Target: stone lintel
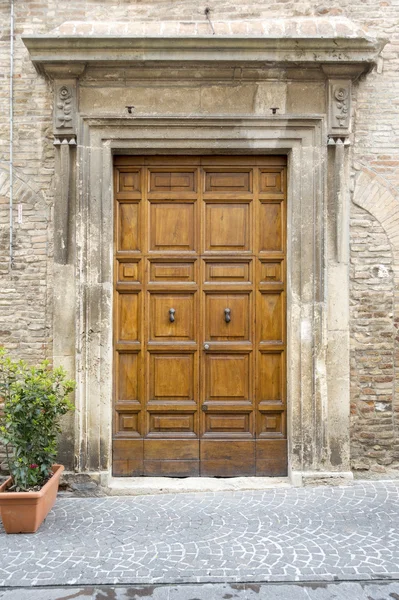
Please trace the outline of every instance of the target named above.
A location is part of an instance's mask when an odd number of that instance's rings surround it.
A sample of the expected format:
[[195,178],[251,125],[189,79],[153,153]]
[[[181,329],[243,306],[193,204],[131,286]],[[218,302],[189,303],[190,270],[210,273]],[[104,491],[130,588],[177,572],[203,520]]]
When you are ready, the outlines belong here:
[[38,71],[52,77],[71,77],[72,69],[76,69],[76,76],[83,71],[85,66],[125,66],[154,64],[185,64],[189,63],[222,64],[263,64],[267,63],[283,66],[295,63],[299,68],[317,64],[326,66],[335,77],[343,75],[342,67],[348,67],[345,76],[356,78],[362,73],[371,69],[386,41],[375,38],[357,37],[294,37],[286,38],[266,36],[262,37],[226,36],[162,37],[119,37],[107,36],[85,37],[78,35],[67,36],[41,35],[39,36],[24,36],[23,40],[29,51],[31,59]]
[[45,72],[50,79],[59,79],[61,80],[66,79],[71,80],[80,78],[84,72],[86,67],[86,63],[72,62],[65,63],[46,63],[45,66],[41,64],[34,63],[36,67],[41,73]]

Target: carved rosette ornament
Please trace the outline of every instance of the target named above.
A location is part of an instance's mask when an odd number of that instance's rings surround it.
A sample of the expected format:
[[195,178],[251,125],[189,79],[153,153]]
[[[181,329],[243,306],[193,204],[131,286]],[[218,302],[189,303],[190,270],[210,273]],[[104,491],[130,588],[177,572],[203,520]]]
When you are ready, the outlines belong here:
[[349,116],[349,99],[348,101],[349,92],[347,88],[343,87],[339,87],[334,90],[335,106],[335,118],[338,123],[339,128],[348,128]]
[[347,263],[349,254],[348,240],[349,236],[349,204],[347,174],[347,146],[349,146],[351,103],[351,81],[347,79],[343,80],[336,80],[330,79],[328,83],[329,101],[328,146],[333,154],[333,168],[335,220],[335,235],[336,259],[338,263]]
[[54,215],[55,230],[56,234],[54,240],[54,259],[57,264],[68,264],[69,229],[71,194],[73,189],[72,176],[72,159],[71,155],[76,145],[76,133],[77,117],[76,113],[77,103],[76,80],[61,80],[55,81],[54,88],[54,113],[53,117],[54,127],[54,145],[57,149],[56,154],[56,196],[57,200],[55,204]]
[[56,117],[56,124],[57,128],[72,129],[73,124],[72,123],[73,118],[72,113],[73,106],[72,105],[72,93],[71,89],[67,85],[63,85],[58,92],[58,97]]
[[54,93],[54,133],[55,137],[62,138],[66,136],[69,138],[74,137],[76,133],[76,80],[63,81],[55,82]]
[[351,80],[329,80],[329,134],[335,136],[345,136],[349,135],[350,131],[351,93]]

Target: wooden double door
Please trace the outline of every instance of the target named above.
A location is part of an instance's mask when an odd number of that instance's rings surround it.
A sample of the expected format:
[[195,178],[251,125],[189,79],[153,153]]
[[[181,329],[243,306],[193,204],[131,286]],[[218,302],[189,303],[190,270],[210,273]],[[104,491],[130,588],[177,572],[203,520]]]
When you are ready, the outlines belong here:
[[279,476],[287,473],[286,410],[286,275],[286,157],[224,156],[185,156],[123,157],[115,157],[114,172],[115,217],[114,262],[114,374],[113,472],[115,476]]

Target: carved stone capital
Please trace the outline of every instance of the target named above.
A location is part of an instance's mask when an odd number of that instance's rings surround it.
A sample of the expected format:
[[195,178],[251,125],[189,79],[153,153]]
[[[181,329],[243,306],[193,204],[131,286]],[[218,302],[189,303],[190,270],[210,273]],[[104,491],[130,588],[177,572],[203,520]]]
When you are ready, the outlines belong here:
[[69,80],[56,80],[54,83],[54,133],[55,137],[66,138],[76,137],[77,117],[77,100],[76,79]]
[[351,80],[347,79],[328,79],[328,132],[330,136],[339,137],[344,137],[348,136],[351,130]]

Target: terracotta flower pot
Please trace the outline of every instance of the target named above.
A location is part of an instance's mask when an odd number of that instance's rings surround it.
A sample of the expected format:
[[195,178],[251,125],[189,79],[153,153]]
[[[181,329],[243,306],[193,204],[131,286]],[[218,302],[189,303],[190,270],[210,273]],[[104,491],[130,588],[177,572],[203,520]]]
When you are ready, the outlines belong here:
[[64,469],[64,466],[55,464],[53,467],[53,475],[39,492],[6,492],[7,488],[11,486],[12,482],[11,478],[7,479],[0,487],[0,510],[3,523],[6,533],[35,533],[53,506],[55,502],[58,490],[60,477]]

